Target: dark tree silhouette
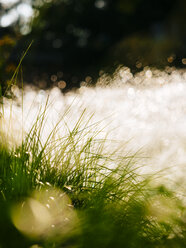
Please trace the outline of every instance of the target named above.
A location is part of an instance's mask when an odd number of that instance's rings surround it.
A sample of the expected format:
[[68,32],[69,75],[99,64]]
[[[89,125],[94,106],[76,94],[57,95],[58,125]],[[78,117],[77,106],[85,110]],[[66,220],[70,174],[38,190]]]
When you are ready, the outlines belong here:
[[[119,64],[123,64],[129,66],[133,69],[142,69],[137,65],[163,66],[168,65],[172,59],[167,60],[170,56],[176,62],[176,55],[181,53],[184,57],[185,48],[184,43],[186,35],[184,27],[185,25],[185,0],[180,0],[176,1],[170,0],[110,0],[56,0],[52,1],[46,0],[32,0],[32,6],[35,11],[35,16],[31,24],[31,32],[23,38],[16,48],[12,58],[18,58],[23,49],[31,40],[35,41],[26,59],[25,64],[28,69],[28,79],[33,80],[32,74],[29,72],[34,71],[33,75],[38,74],[38,78],[44,77],[46,81],[47,76],[60,71],[63,78],[68,82],[67,87],[72,87],[73,83],[77,83],[87,75],[96,76],[101,68],[114,68]],[[14,24],[14,29],[19,30],[20,21]]]

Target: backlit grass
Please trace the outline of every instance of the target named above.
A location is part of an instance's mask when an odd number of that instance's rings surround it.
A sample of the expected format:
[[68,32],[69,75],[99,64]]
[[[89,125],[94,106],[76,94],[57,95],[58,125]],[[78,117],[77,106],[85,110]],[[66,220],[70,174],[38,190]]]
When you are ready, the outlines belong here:
[[[1,212],[0,241],[1,247],[98,247],[102,248],[107,247],[185,247],[186,243],[185,228],[185,207],[181,200],[177,198],[175,193],[170,191],[163,185],[153,186],[153,176],[147,179],[137,174],[136,155],[126,155],[115,149],[111,152],[106,151],[105,146],[110,145],[114,142],[106,138],[100,140],[99,133],[103,129],[98,127],[100,123],[90,124],[91,116],[87,116],[86,110],[82,112],[74,126],[70,129],[64,120],[69,108],[54,127],[52,132],[43,140],[42,136],[45,126],[48,104],[47,99],[44,109],[40,111],[32,127],[19,145],[11,145],[6,134],[0,132],[0,208]],[[66,129],[64,136],[58,135],[58,131],[62,127]]]

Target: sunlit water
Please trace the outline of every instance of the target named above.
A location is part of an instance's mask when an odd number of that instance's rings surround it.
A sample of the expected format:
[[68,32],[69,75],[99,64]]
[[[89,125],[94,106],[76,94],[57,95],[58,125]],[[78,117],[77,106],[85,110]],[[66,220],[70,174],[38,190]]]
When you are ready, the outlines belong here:
[[[106,133],[109,139],[117,141],[117,145],[123,149],[123,155],[128,152],[133,153],[138,152],[139,163],[146,165],[141,171],[147,173],[163,170],[171,185],[172,180],[176,181],[183,185],[186,172],[186,71],[167,68],[167,70],[162,72],[155,70],[146,69],[138,74],[132,75],[128,68],[122,68],[115,73],[112,79],[103,75],[98,81],[95,87],[82,86],[78,91],[69,93],[65,95],[56,87],[48,91],[36,90],[27,87],[24,91],[23,102],[23,108],[22,103],[21,93],[15,86],[13,90],[18,99],[13,102],[5,100],[4,111],[4,126],[1,122],[2,129],[17,140],[22,134],[22,124],[26,133],[32,125],[41,107],[44,108],[49,94],[49,103],[43,137],[43,141],[51,131],[55,124],[65,112],[68,107],[71,107],[64,119],[71,131],[84,109],[86,109],[84,121],[94,114],[88,125],[102,121],[94,126],[96,130],[100,129],[104,127],[103,131],[98,134],[98,138],[104,138]],[[62,126],[58,134],[64,135],[65,130]],[[109,146],[105,148],[113,152],[112,141]],[[9,122],[11,114],[11,123]],[[9,131],[12,130],[13,134]]]

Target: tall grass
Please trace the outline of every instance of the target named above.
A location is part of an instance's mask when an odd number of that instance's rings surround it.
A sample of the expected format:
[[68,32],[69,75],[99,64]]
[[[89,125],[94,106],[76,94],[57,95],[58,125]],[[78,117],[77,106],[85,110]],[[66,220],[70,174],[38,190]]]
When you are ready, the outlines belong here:
[[[93,116],[89,116],[85,109],[80,115],[74,126],[70,128],[65,120],[71,108],[67,109],[48,135],[44,132],[47,128],[46,123],[49,105],[49,98],[47,98],[44,108],[41,108],[32,126],[24,137],[24,130],[20,130],[22,138],[20,143],[11,143],[11,130],[12,106],[10,106],[9,126],[5,122],[5,110],[2,99],[0,122],[0,216],[0,247],[56,247],[108,248],[112,247],[139,248],[164,247],[181,248],[186,246],[186,230],[185,207],[183,201],[164,185],[153,186],[154,176],[147,178],[138,174],[137,155],[123,154],[123,150],[115,149],[114,141],[109,140],[106,135],[101,140],[99,134],[104,130],[98,121],[92,124]],[[7,94],[12,85],[16,84],[18,73],[26,51],[19,64],[5,93]],[[23,111],[23,91],[22,94],[22,113]],[[60,130],[65,130],[62,136]],[[105,149],[109,146],[114,149]]]
[[[65,122],[65,114],[54,127],[52,131],[43,141],[42,137],[47,113],[48,99],[43,110],[39,113],[33,126],[22,141],[21,145],[9,146],[7,141],[1,132],[0,155],[0,208],[1,212],[0,239],[0,247],[98,247],[102,248],[107,247],[185,247],[186,243],[185,228],[185,211],[184,204],[169,190],[164,186],[152,187],[153,177],[148,179],[138,175],[135,163],[135,155],[130,156],[121,154],[117,149],[107,153],[105,147],[112,142],[106,138],[99,140],[99,123],[90,124],[91,116],[87,117],[86,110],[82,112],[78,120],[71,130]],[[66,129],[65,135],[59,138],[58,131],[62,127]]]

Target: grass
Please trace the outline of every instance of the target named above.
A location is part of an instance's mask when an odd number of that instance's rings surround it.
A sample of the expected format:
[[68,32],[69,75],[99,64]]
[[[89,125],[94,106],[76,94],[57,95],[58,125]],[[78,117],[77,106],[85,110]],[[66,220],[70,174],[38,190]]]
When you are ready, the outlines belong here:
[[[49,247],[108,248],[112,247],[139,248],[167,248],[179,248],[186,247],[186,231],[185,206],[172,190],[168,190],[165,185],[153,186],[153,177],[145,178],[137,174],[136,155],[124,155],[117,149],[107,153],[105,147],[113,143],[106,138],[99,140],[99,134],[103,130],[98,127],[100,123],[90,124],[92,116],[87,116],[86,110],[82,112],[73,128],[69,128],[65,121],[65,116],[70,110],[69,108],[50,133],[43,141],[43,136],[49,103],[47,99],[44,109],[38,115],[35,122],[28,133],[22,140],[21,144],[12,146],[8,138],[1,128],[0,135],[0,223],[0,247]],[[58,135],[58,130],[63,128],[67,129],[62,137]],[[5,110],[2,104],[2,113],[1,118],[3,122]],[[17,70],[12,80],[17,77]]]
[[169,190],[164,186],[152,187],[151,179],[145,179],[138,174],[134,162],[135,156],[123,156],[117,150],[107,154],[104,150],[108,139],[99,140],[97,137],[99,133],[99,123],[89,126],[90,118],[86,121],[86,111],[84,111],[72,130],[68,129],[68,135],[59,138],[57,134],[64,117],[59,121],[43,143],[42,134],[45,124],[47,102],[44,111],[40,113],[30,131],[19,146],[10,147],[8,143],[2,142],[6,137],[2,138],[0,146],[0,208],[1,212],[0,241],[0,247],[107,247],[185,247],[186,243],[184,214],[185,210],[183,203]]

